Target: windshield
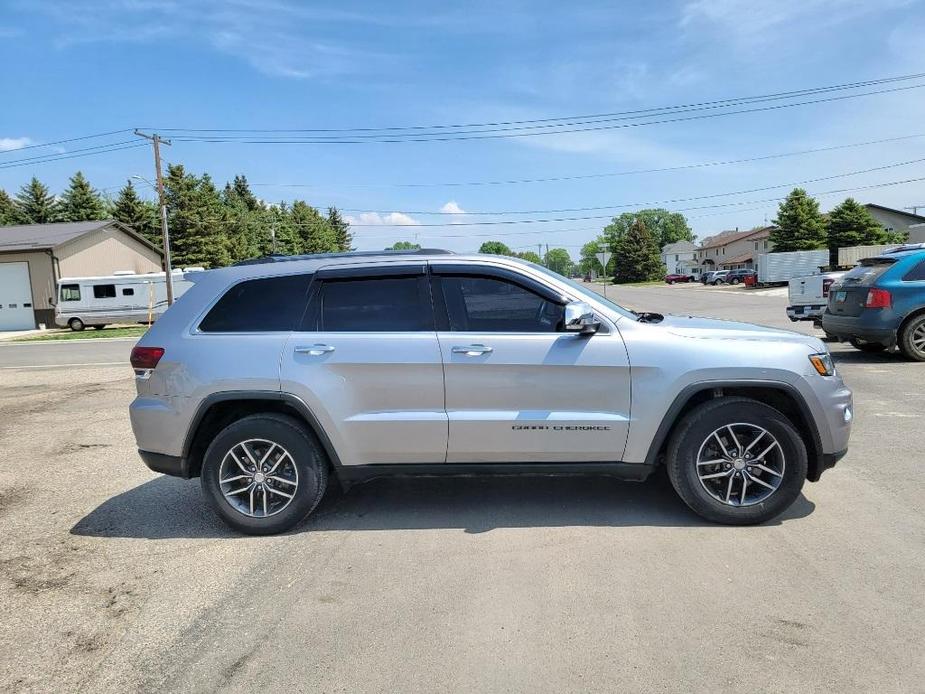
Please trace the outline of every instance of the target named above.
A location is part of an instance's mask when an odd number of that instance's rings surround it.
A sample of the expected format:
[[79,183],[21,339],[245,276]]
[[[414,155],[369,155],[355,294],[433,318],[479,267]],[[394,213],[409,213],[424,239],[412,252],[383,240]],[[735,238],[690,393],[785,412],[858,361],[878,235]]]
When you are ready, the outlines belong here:
[[544,274],[553,278],[559,282],[567,285],[572,289],[580,296],[597,302],[606,306],[611,309],[619,315],[634,320],[638,320],[637,316],[627,309],[609,300],[602,295],[571,279],[563,276],[543,266],[527,261],[523,261],[528,265]]

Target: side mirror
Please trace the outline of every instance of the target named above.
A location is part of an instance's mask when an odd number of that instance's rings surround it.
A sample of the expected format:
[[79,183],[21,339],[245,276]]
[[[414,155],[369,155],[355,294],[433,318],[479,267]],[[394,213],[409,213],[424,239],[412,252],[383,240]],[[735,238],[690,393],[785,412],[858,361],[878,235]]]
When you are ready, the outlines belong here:
[[601,323],[594,318],[593,310],[588,303],[581,301],[573,301],[566,304],[564,311],[564,326],[566,331],[577,332],[582,335],[593,335],[599,330]]

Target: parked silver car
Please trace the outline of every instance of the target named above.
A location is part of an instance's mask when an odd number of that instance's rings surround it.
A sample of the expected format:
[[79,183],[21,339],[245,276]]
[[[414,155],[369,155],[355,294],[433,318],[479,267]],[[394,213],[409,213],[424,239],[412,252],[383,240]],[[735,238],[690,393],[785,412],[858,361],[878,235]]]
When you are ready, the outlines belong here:
[[731,524],[760,523],[780,514],[797,498],[805,479],[815,481],[847,451],[853,402],[821,340],[796,333],[719,320],[631,312],[545,268],[512,258],[427,251],[273,258],[198,274],[193,287],[146,333],[131,354],[138,394],[129,411],[142,460],[155,471],[187,478],[199,476],[206,496],[223,519],[245,533],[276,533],[294,526],[317,506],[331,477],[345,487],[376,476],[397,474],[554,473],[603,473],[641,482],[662,464],[681,498],[704,519]]

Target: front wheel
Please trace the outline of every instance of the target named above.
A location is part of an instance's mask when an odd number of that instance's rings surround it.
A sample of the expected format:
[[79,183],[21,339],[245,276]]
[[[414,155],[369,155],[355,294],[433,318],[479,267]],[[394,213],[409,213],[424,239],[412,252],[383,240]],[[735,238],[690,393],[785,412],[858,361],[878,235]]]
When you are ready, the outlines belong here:
[[740,281],[738,278],[734,278],[731,280],[731,284],[734,285],[738,285]]
[[875,353],[885,351],[886,346],[877,342],[870,342],[858,339],[859,338],[851,338],[849,341],[852,346],[861,351],[869,353]]
[[666,460],[667,472],[674,488],[685,503],[697,514],[710,521],[732,525],[747,525],[765,522],[784,512],[799,495],[807,474],[808,460],[805,444],[791,422],[778,410],[750,398],[724,397],[702,404],[684,417],[669,442]]
[[903,355],[909,359],[916,361],[925,361],[925,315],[914,318],[903,329],[899,337],[899,344]]
[[323,496],[327,482],[327,459],[316,438],[299,421],[284,415],[267,413],[248,416],[229,425],[216,436],[206,451],[201,474],[201,485],[206,498],[225,522],[240,532],[253,535],[269,535],[289,530],[313,511]]
[[74,318],[68,320],[68,325],[72,331],[78,332],[84,330],[85,326],[83,322],[80,318]]

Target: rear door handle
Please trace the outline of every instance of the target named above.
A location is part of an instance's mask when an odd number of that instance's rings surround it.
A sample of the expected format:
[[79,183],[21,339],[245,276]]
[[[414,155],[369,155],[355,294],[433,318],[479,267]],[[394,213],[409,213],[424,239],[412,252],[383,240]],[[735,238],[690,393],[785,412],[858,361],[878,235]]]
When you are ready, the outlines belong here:
[[323,344],[316,344],[309,346],[297,346],[293,349],[295,354],[307,354],[313,356],[319,356],[323,354],[333,352],[335,347]]
[[482,344],[473,344],[466,346],[453,346],[451,350],[453,353],[460,354],[464,354],[467,356],[477,356],[493,352],[493,348]]

